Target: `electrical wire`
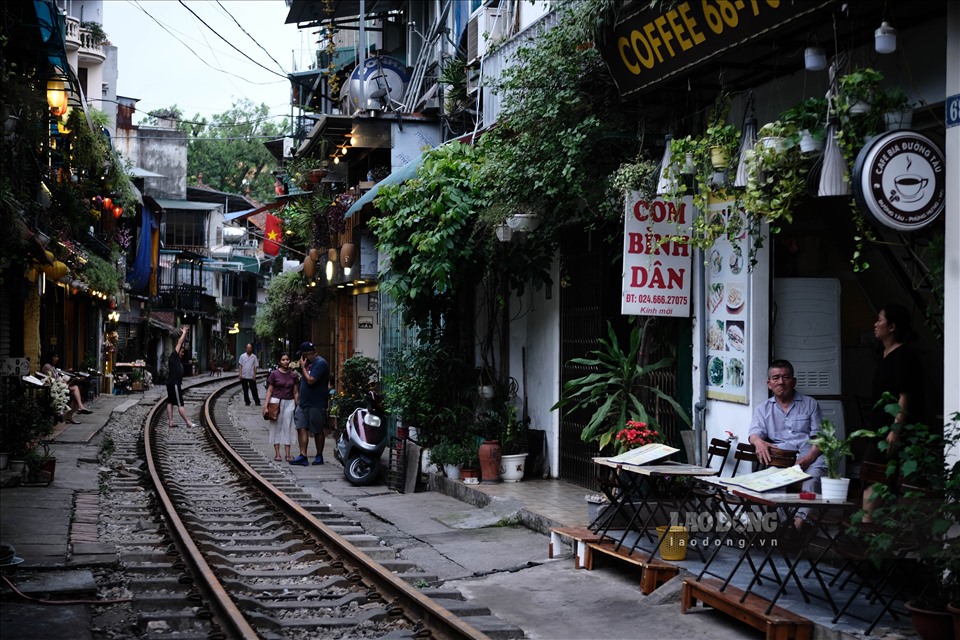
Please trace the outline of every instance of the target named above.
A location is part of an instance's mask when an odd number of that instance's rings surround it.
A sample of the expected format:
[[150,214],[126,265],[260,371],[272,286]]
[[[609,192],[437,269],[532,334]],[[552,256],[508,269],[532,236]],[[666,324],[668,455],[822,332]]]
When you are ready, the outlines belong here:
[[[156,18],[145,9],[138,0],[132,0],[132,3],[170,35],[187,49],[205,65],[216,71],[239,78],[251,84],[258,85],[275,84],[278,81],[262,82],[255,82],[250,80],[243,76],[213,66],[202,57],[165,25]],[[277,73],[269,70],[272,73]]]
[[244,28],[237,20],[223,5],[219,0],[217,0],[217,4],[223,11],[226,15],[230,17],[239,28],[262,50],[263,50],[285,75],[288,75],[281,64],[247,31]]
[[199,21],[224,42],[251,62],[269,73],[279,76],[285,80],[289,79],[286,74],[282,74],[268,68],[252,58],[225,38],[191,9],[186,4],[183,0],[178,0],[180,4],[192,14]]

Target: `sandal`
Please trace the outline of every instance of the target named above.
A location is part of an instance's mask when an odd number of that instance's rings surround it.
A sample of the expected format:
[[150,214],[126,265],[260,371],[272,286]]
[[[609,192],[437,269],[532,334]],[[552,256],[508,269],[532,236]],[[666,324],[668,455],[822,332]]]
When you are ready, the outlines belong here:
[[[285,460],[289,462],[290,461],[293,459],[292,456],[288,455],[286,457],[285,455]],[[279,461],[279,458],[278,459]]]
[[280,462],[281,461],[282,461],[281,457],[278,455],[279,456],[275,456],[274,461]]
[[72,424],[76,425],[78,424],[82,424],[81,422],[77,421],[71,419],[66,421],[68,424]]

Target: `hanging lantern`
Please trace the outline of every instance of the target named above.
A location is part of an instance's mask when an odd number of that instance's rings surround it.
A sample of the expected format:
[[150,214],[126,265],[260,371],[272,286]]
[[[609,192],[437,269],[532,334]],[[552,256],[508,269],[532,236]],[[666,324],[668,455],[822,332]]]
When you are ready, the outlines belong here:
[[319,255],[318,249],[314,248],[311,248],[308,253],[309,257],[316,263],[318,259],[318,255]]
[[738,164],[734,186],[737,187],[746,187],[748,175],[749,156],[754,152],[754,148],[757,141],[757,122],[755,118],[749,118],[745,121],[742,136]]
[[64,112],[67,105],[67,95],[65,86],[63,81],[58,79],[52,79],[47,82],[47,89],[46,93],[49,106],[52,114],[59,116]]
[[112,210],[113,206],[113,202],[111,198],[109,197],[104,197],[102,200],[103,206],[105,210]]
[[121,216],[123,212],[123,208],[120,206],[116,206],[113,210],[113,214],[115,219],[119,219]]
[[340,251],[340,263],[344,270],[347,276],[355,263],[357,256],[357,249],[355,244],[351,242],[348,242],[343,244]]
[[[664,195],[675,190],[676,186],[675,179],[670,177],[670,167],[672,163],[671,142],[673,138],[672,134],[665,135],[665,145],[664,154],[661,163],[659,177],[656,189],[656,195]],[[501,241],[509,241],[503,240],[501,237]]]
[[832,119],[828,126],[826,134],[826,145],[824,151],[818,191],[818,196],[822,197],[851,195],[851,182],[847,179],[848,167],[836,137],[836,121]]
[[308,255],[303,262],[303,273],[305,277],[309,280],[313,280],[315,273],[315,268],[316,264],[314,259]]

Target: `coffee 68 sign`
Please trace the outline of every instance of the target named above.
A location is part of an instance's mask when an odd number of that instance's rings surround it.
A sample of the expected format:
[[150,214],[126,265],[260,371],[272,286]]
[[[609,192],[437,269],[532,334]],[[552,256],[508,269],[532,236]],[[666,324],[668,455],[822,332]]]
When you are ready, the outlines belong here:
[[676,202],[644,199],[638,192],[630,192],[626,198],[624,234],[621,313],[625,315],[643,315],[689,317],[690,305],[692,252],[689,243],[690,217],[693,211],[692,199],[688,197]]

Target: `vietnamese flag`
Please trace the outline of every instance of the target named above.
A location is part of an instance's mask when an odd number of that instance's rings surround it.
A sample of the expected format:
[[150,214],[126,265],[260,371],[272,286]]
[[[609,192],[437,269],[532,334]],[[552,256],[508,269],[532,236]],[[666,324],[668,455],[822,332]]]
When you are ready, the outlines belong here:
[[263,247],[264,254],[275,256],[279,253],[280,244],[282,241],[282,226],[281,219],[268,213],[266,214],[265,237],[265,241]]

